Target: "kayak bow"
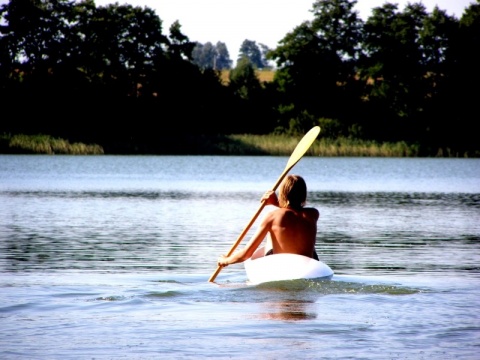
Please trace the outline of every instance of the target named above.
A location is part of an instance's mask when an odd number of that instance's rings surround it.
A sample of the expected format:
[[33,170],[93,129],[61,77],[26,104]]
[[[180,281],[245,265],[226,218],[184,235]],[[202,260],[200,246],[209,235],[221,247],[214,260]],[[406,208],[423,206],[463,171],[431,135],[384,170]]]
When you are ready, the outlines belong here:
[[253,284],[257,284],[266,282],[288,280],[301,279],[331,279],[334,273],[332,269],[323,262],[301,255],[284,253],[264,256],[265,251],[264,247],[259,247],[255,252],[252,257],[245,261],[244,265],[249,283]]

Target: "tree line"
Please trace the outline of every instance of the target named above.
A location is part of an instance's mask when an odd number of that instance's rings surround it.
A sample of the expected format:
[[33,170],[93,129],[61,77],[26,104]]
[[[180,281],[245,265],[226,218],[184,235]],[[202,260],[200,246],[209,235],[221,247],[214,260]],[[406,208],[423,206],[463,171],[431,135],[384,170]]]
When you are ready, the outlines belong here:
[[[225,44],[217,43],[214,53],[222,67],[200,65],[199,60],[206,45],[191,42],[177,21],[165,32],[161,18],[152,9],[116,4],[97,6],[93,0],[12,0],[0,7],[0,95],[3,111],[0,133],[46,134],[80,142],[101,144],[108,153],[157,153],[159,140],[228,134],[303,134],[316,124],[322,126],[322,137],[417,144],[423,157],[448,153],[454,156],[480,156],[476,131],[479,119],[476,102],[479,97],[480,73],[475,49],[480,48],[480,0],[471,3],[459,19],[436,7],[430,14],[422,3],[409,3],[402,9],[389,2],[374,9],[364,22],[353,9],[357,0],[316,0],[312,5],[313,20],[303,22],[286,34],[274,50],[247,40],[235,67],[230,72],[228,85],[221,81],[219,69],[231,65]],[[275,63],[275,76],[272,82],[261,82],[254,71],[269,62]]]
[[[218,41],[215,46],[210,42],[203,44],[198,42],[197,41],[192,53],[192,62],[203,69],[228,70],[232,68],[232,61],[229,54],[228,49],[225,43]],[[271,69],[267,55],[271,49],[264,44],[251,40],[245,38],[240,47],[237,62],[242,60],[244,57],[254,68],[261,69]]]

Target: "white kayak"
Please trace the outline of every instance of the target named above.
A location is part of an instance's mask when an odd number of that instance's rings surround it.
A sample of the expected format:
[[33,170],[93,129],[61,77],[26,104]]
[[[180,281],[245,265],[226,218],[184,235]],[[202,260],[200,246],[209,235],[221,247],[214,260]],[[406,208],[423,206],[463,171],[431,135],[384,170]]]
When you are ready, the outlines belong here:
[[264,247],[259,247],[255,252],[252,257],[244,261],[244,265],[248,279],[250,284],[258,284],[266,282],[299,279],[331,279],[334,273],[329,266],[322,262],[302,255],[290,254],[276,254],[264,256],[265,251]]

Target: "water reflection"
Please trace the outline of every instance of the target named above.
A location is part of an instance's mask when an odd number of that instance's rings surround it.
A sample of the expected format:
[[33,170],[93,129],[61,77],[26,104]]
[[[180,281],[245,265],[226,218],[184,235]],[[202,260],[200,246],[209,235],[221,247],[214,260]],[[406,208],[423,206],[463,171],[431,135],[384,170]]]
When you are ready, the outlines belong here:
[[264,320],[279,320],[288,321],[311,320],[317,318],[317,313],[313,310],[311,306],[312,302],[307,302],[299,300],[291,300],[289,301],[274,302],[266,303],[262,304],[261,309],[262,312],[258,313],[258,318]]
[[[322,311],[322,298],[327,295],[373,295],[384,294],[392,296],[402,296],[415,294],[426,291],[425,289],[413,288],[398,285],[390,283],[383,283],[379,281],[375,283],[365,283],[362,279],[344,278],[337,276],[332,280],[321,280],[317,279],[301,280],[281,281],[259,284],[254,287],[255,291],[252,298],[248,298],[249,301],[260,303],[258,312],[253,315],[259,319],[292,321],[317,319]],[[276,299],[274,302],[270,299]]]

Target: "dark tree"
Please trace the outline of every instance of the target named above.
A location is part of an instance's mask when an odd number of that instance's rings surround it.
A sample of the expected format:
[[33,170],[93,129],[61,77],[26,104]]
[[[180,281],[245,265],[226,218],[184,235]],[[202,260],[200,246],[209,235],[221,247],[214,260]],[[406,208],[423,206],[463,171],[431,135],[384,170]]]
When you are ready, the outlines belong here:
[[215,65],[216,52],[215,48],[211,42],[204,43],[206,44],[196,43],[193,52],[193,63],[197,65],[200,69],[214,69]]
[[219,70],[230,69],[232,61],[230,59],[227,47],[226,47],[225,43],[219,42],[218,41],[215,47],[211,42],[204,43],[206,44],[197,43],[193,51],[193,61],[196,65],[202,69],[208,69]]
[[230,81],[229,85],[233,92],[241,98],[245,100],[250,99],[252,92],[257,92],[261,89],[261,85],[259,80],[256,75],[255,69],[251,63],[247,58],[242,58],[238,63],[236,67],[231,71],[229,77]]
[[180,22],[176,21],[170,26],[170,34],[169,38],[170,38],[169,48],[171,55],[176,57],[180,59],[192,60],[192,52],[196,45],[194,42],[190,42],[188,37],[181,32],[181,27]]
[[265,67],[263,60],[262,53],[259,47],[255,41],[245,39],[241,45],[237,61],[238,62],[245,58],[251,63],[253,67],[257,69],[261,69]]
[[360,96],[355,93],[355,59],[357,59],[362,37],[362,21],[352,9],[356,2],[345,0],[316,1],[313,6],[314,18],[313,22],[305,22],[297,27],[280,41],[280,46],[269,53],[269,58],[276,61],[278,69],[276,73],[275,82],[281,95],[277,108],[279,113],[279,126],[286,129],[299,127],[295,122],[303,123],[300,127],[309,127],[317,124],[318,119],[323,118],[342,119],[344,123],[348,123],[349,110],[358,108],[357,100]]
[[476,49],[480,49],[480,0],[468,6],[452,31],[451,17],[442,22],[442,17],[437,16],[435,22],[440,30],[438,32],[449,38],[448,46],[443,54],[445,58],[441,72],[441,90],[437,94],[435,101],[430,108],[431,112],[427,116],[434,121],[432,138],[441,140],[440,146],[451,148],[454,154],[443,154],[461,156],[478,152],[478,143],[477,129],[479,125],[477,101],[480,97],[480,90],[478,85],[480,81],[480,73],[478,69],[478,55]]
[[269,65],[268,55],[271,50],[269,47],[264,44],[260,43],[259,42],[259,47],[261,51],[262,63],[264,69],[270,69],[271,67],[270,63]]
[[222,42],[217,42],[216,47],[216,57],[214,69],[217,70],[226,70],[231,69],[232,63],[226,44]]

